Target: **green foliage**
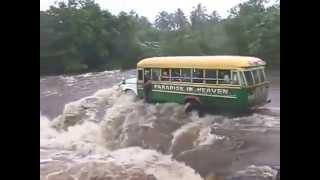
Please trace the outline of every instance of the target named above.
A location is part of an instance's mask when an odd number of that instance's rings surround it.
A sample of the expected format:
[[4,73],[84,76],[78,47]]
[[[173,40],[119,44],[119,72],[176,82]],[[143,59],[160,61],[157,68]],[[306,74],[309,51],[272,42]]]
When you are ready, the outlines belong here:
[[231,9],[228,17],[223,19],[216,11],[207,14],[206,8],[199,3],[193,10],[188,19],[182,10],[178,9],[172,13],[163,11],[158,14],[154,23],[149,22],[147,18],[139,15],[133,11],[128,13],[122,12],[117,15],[113,15],[106,10],[102,10],[93,0],[70,0],[59,2],[46,11],[40,11],[40,74],[78,73],[88,71],[119,68],[123,69],[134,68],[139,60],[146,57],[157,56],[216,55],[248,55],[260,57],[270,64],[280,65],[280,8],[279,1],[271,7],[265,7],[265,0],[251,0],[240,4]]

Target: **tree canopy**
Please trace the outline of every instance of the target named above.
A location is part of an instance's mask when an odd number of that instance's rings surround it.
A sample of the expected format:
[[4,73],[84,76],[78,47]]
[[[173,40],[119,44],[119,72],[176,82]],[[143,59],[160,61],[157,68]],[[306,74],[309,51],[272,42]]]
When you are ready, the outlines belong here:
[[230,9],[228,18],[222,18],[216,11],[210,12],[201,4],[195,6],[189,16],[179,9],[172,13],[164,11],[160,12],[153,23],[143,16],[139,16],[136,12],[121,12],[116,16],[106,10],[102,10],[93,0],[69,0],[59,2],[48,10],[40,12],[40,75],[71,73],[76,73],[109,69],[125,69],[134,68],[139,60],[146,57],[157,56],[192,55],[245,55],[256,56],[265,60],[269,64],[278,66],[280,62],[280,5],[278,0],[273,6],[265,7],[266,0],[249,0]]

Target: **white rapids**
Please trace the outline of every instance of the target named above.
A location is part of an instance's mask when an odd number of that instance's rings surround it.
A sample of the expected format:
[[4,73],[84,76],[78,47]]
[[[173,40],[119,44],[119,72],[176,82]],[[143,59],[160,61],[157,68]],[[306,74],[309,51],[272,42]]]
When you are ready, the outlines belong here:
[[[211,179],[207,175],[219,173],[215,169],[201,170],[202,166],[212,166],[200,163],[205,162],[214,163],[213,155],[204,159],[192,159],[187,163],[175,160],[176,156],[199,151],[207,151],[207,148],[223,145],[230,147],[239,155],[240,161],[227,163],[222,166],[230,167],[233,175],[254,174],[262,178],[269,178],[275,176],[275,171],[267,165],[254,165],[269,162],[267,158],[260,158],[261,154],[264,154],[272,159],[272,163],[277,163],[279,154],[278,149],[278,141],[274,141],[279,137],[280,121],[280,115],[256,113],[245,117],[230,118],[216,115],[207,115],[201,118],[195,113],[187,114],[183,113],[183,106],[174,103],[158,104],[145,104],[141,101],[120,92],[117,86],[102,88],[95,86],[98,90],[90,95],[81,97],[74,101],[66,102],[61,114],[51,119],[40,112],[40,180],[93,180],[104,180],[108,179],[117,180],[127,179],[132,180],[192,180]],[[66,84],[63,88],[73,88],[80,86],[82,82],[86,84],[96,78],[109,78],[122,73],[119,71],[107,71],[99,73],[90,73],[69,77],[59,76]],[[46,89],[42,95],[45,103],[45,99],[57,95],[63,97],[55,86],[54,90]],[[39,81],[42,83],[52,81],[57,79],[50,77]],[[241,158],[250,159],[243,164]]]

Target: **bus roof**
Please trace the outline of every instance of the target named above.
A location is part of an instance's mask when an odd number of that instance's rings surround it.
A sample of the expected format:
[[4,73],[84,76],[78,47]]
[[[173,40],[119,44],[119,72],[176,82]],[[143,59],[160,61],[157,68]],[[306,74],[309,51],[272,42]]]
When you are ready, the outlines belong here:
[[210,69],[234,69],[250,67],[262,66],[266,64],[265,62],[258,58],[245,56],[178,56],[174,57],[157,57],[147,58],[142,60],[138,62],[137,67],[140,68],[189,68]]

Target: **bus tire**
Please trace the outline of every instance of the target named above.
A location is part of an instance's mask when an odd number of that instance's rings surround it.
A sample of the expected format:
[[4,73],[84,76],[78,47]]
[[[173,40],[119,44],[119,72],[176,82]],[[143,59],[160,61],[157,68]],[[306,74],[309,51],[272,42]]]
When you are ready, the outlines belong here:
[[191,99],[189,101],[188,99],[185,103],[184,109],[185,113],[190,113],[192,111],[197,111],[199,117],[204,117],[205,114],[202,109],[200,105],[201,105],[200,102],[196,101],[198,100]]
[[192,110],[192,106],[190,102],[186,102],[188,103],[185,103],[184,108],[184,112],[187,113],[191,112]]
[[134,91],[129,89],[127,89],[126,91],[125,89],[125,94],[133,97],[136,97],[136,95]]
[[185,102],[184,110],[187,114],[188,113],[194,110],[198,110],[198,108],[200,104],[200,103],[196,101],[191,99],[192,100],[189,100]]

